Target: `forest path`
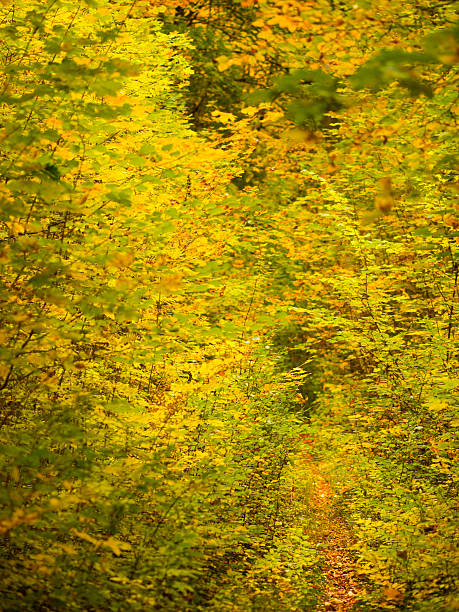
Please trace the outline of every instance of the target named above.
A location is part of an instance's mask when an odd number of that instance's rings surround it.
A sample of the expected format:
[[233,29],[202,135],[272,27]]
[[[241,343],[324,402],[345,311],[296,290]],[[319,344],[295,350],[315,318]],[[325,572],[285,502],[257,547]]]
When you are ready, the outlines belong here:
[[326,582],[325,589],[325,596],[322,606],[323,612],[348,612],[352,610],[358,594],[362,589],[356,576],[356,570],[351,549],[353,541],[353,535],[346,523],[337,513],[333,502],[334,494],[331,484],[323,473],[323,469],[311,451],[305,450],[303,454],[304,462],[311,479],[311,485],[309,505],[314,524],[314,540],[324,546],[325,565],[323,570]]

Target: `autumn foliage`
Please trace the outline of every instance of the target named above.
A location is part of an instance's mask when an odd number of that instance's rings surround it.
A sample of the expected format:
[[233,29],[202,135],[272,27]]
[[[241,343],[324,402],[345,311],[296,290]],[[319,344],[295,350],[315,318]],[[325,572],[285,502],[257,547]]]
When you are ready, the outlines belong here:
[[332,485],[333,512],[352,534],[349,555],[359,589],[354,610],[452,611],[456,609],[457,451],[457,363],[458,235],[456,135],[458,30],[451,2],[346,2],[262,0],[133,0],[3,0],[0,4],[1,51],[0,116],[0,611],[200,610],[231,611],[327,610],[324,542],[318,540],[312,488],[318,470]]

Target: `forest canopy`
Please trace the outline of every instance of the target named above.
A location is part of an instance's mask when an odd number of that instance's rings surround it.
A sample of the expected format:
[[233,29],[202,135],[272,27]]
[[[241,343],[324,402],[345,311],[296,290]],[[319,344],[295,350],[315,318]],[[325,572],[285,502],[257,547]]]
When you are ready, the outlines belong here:
[[457,596],[458,257],[457,140],[459,26],[454,2],[417,0],[0,0],[0,608],[1,612],[123,611],[363,611],[451,612],[459,608]]

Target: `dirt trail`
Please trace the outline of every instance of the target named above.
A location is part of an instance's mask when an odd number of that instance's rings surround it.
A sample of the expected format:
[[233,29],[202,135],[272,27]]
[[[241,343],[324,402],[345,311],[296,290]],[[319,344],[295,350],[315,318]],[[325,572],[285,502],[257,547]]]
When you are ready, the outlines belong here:
[[316,541],[324,545],[324,554],[326,559],[324,573],[326,578],[325,599],[323,605],[324,612],[347,612],[352,610],[358,593],[361,589],[356,578],[354,565],[350,551],[350,547],[352,543],[352,535],[344,522],[336,513],[333,508],[333,492],[329,483],[321,473],[317,463],[309,452],[305,452],[304,457],[312,482],[310,505],[316,524]]

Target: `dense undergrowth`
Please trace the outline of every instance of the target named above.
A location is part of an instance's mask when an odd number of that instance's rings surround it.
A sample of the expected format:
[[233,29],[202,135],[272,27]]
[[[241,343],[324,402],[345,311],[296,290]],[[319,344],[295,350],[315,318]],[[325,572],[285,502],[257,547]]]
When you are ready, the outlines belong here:
[[361,583],[356,610],[448,611],[457,609],[455,549],[457,479],[454,435],[457,428],[457,222],[455,144],[457,34],[452,3],[342,3],[244,0],[232,2],[6,0],[1,3],[0,331],[0,609],[7,611],[112,610],[322,610],[324,605],[323,550],[314,536],[315,518],[309,499],[311,476],[303,459],[304,440],[313,438],[313,453],[334,486],[336,510],[354,534],[356,567]]

